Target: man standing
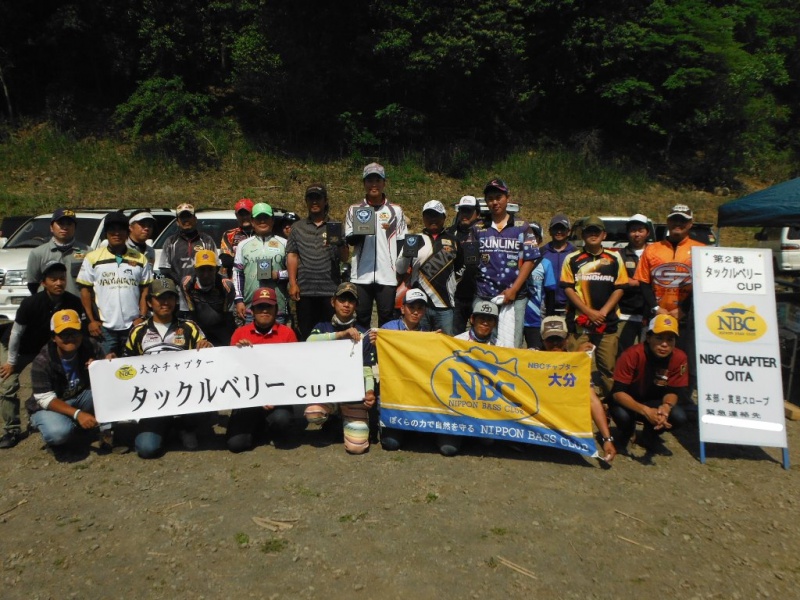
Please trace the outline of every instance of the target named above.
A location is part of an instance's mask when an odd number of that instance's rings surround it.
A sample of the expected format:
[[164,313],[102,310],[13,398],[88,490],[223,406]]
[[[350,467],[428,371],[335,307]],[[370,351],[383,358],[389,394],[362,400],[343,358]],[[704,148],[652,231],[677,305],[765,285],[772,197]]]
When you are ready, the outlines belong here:
[[238,244],[252,236],[252,210],[254,205],[253,201],[247,198],[243,198],[236,202],[234,210],[239,226],[223,233],[220,244],[220,251],[219,255],[222,266],[222,272],[224,276],[230,277],[232,273],[233,262]]
[[78,297],[65,291],[67,278],[67,266],[61,262],[54,260],[43,268],[42,283],[43,290],[23,299],[17,312],[13,326],[6,329],[0,347],[0,409],[4,425],[4,433],[0,440],[0,449],[15,447],[21,438],[20,413],[20,404],[17,396],[20,375],[27,365],[33,362],[40,350],[51,338],[50,319],[59,310],[73,310],[79,315],[83,314],[82,304]]
[[247,315],[247,306],[253,301],[255,290],[266,287],[275,291],[277,306],[277,322],[284,325],[289,323],[290,318],[287,283],[289,276],[286,264],[286,241],[273,233],[273,209],[269,204],[259,203],[254,205],[252,212],[253,222],[253,235],[239,244],[233,263],[233,280],[235,288],[235,303],[237,315],[242,322],[252,322],[252,314]]
[[152,269],[145,256],[136,250],[127,246],[128,218],[119,210],[106,216],[104,227],[108,244],[89,253],[84,260],[76,281],[81,287],[81,301],[88,320],[88,331],[91,336],[100,340],[104,353],[121,356],[130,327],[145,320],[148,311],[146,298],[147,287],[152,280]]
[[359,325],[356,320],[356,309],[358,302],[358,293],[355,285],[349,282],[340,284],[330,301],[334,310],[334,314],[331,320],[317,323],[308,339],[309,342],[329,341],[347,339],[355,343],[362,341],[362,360],[364,377],[365,395],[361,401],[332,404],[314,404],[306,406],[304,413],[308,422],[316,426],[322,426],[331,414],[340,413],[343,420],[344,443],[346,451],[352,454],[363,454],[369,447],[369,411],[374,407],[376,399],[375,382],[372,369],[377,361],[373,334]]
[[677,319],[670,315],[660,314],[651,320],[645,342],[628,348],[619,358],[614,373],[614,382],[609,412],[617,426],[618,432],[617,447],[624,453],[634,432],[637,420],[645,424],[641,435],[637,435],[637,443],[645,448],[649,454],[659,454],[667,456],[672,454],[663,444],[660,435],[667,429],[675,430],[687,422],[687,417],[678,402],[686,397],[689,381],[687,354],[675,347],[679,329]]
[[[203,249],[217,252],[215,241],[207,234],[198,231],[194,206],[185,202],[177,207],[176,212],[179,231],[165,240],[160,257],[158,268],[161,275],[172,280],[178,288],[185,277],[192,274],[195,253]],[[181,290],[179,297],[179,313],[185,316],[188,310],[186,299]]]
[[59,208],[52,214],[50,228],[52,237],[50,241],[32,250],[28,256],[26,277],[29,290],[32,294],[36,293],[42,281],[44,267],[55,260],[61,262],[66,265],[66,291],[79,297],[80,289],[76,281],[82,262],[86,255],[91,249],[75,239],[77,221],[74,210],[63,208]]
[[629,347],[640,341],[644,325],[644,302],[638,281],[634,277],[639,260],[645,249],[650,231],[647,217],[641,214],[635,214],[629,220],[627,226],[628,245],[619,250],[629,279],[628,284],[624,289],[622,298],[619,303],[620,318],[618,351],[617,356]]
[[[227,444],[230,451],[236,453],[252,449],[258,432],[264,429],[274,438],[281,439],[291,431],[296,409],[291,405],[284,406],[269,406],[235,409],[231,413],[227,430]],[[237,328],[231,339],[231,345],[241,348],[263,344],[286,343],[298,342],[293,329],[277,322],[277,295],[273,288],[260,288],[254,291],[251,307],[253,321]]]
[[189,318],[197,323],[213,346],[228,346],[235,327],[234,316],[234,301],[235,293],[233,281],[222,277],[218,272],[216,253],[209,250],[201,250],[194,255],[194,274],[186,276],[182,283],[183,293],[187,300]]
[[[523,341],[524,313],[527,299],[526,282],[540,255],[534,232],[526,221],[515,219],[507,210],[510,195],[508,185],[501,179],[495,178],[485,186],[484,195],[490,213],[488,218],[479,221],[473,226],[474,235],[479,243],[481,262],[476,275],[476,299],[500,302],[505,305],[513,305],[513,331],[501,338],[501,344],[521,348]],[[504,325],[502,321],[499,326],[502,334]]]
[[[124,356],[156,355],[165,352],[206,348],[213,346],[195,323],[177,318],[175,314],[178,300],[178,291],[173,281],[165,277],[153,281],[148,288],[147,303],[152,312],[151,317],[132,328],[125,344]],[[135,447],[140,458],[154,458],[162,455],[165,436],[173,423],[178,422],[182,445],[188,450],[195,450],[198,446],[195,430],[200,420],[200,414],[190,414],[177,417],[158,417],[143,419],[138,422]]]
[[[428,297],[428,307],[425,318],[427,329],[433,331],[438,330],[448,335],[454,335],[453,319],[454,315],[456,280],[455,271],[462,269],[463,257],[457,240],[454,235],[444,229],[446,211],[441,202],[432,199],[423,206],[422,216],[424,227],[421,235],[417,237],[406,236],[406,245],[396,263],[397,272],[402,277],[411,266],[411,276],[408,282],[409,288],[420,288]],[[421,244],[416,244],[414,248],[409,248],[408,243],[412,239],[421,239]]]
[[359,295],[357,320],[365,329],[370,327],[373,303],[377,303],[378,325],[381,326],[392,318],[397,284],[396,263],[400,246],[406,235],[407,227],[402,208],[398,205],[389,203],[384,193],[386,178],[384,167],[377,163],[371,163],[362,170],[365,196],[361,202],[350,207],[346,215],[344,232],[347,243],[354,247],[351,262],[351,281],[356,284]]
[[449,233],[454,236],[460,245],[464,256],[463,266],[456,270],[456,289],[454,295],[454,309],[453,330],[456,335],[465,332],[471,314],[475,295],[475,276],[479,257],[477,249],[477,243],[473,238],[472,228],[478,218],[478,203],[476,197],[467,195],[462,197],[455,206],[457,212],[455,224],[448,229]]
[[[529,349],[541,349],[541,326],[543,317],[553,313],[555,293],[558,287],[558,282],[551,262],[545,258],[540,261],[531,273],[528,282],[528,296],[524,319],[524,334],[526,345]],[[537,243],[541,244],[542,239],[541,226],[537,223],[532,222],[531,226],[537,239]]]
[[595,346],[593,359],[601,381],[601,394],[605,399],[611,391],[613,370],[617,352],[618,303],[623,293],[622,287],[629,281],[621,259],[616,252],[606,251],[602,245],[605,235],[605,224],[597,216],[591,216],[584,221],[582,231],[584,247],[566,256],[560,279],[560,285],[565,291],[569,302],[567,320],[570,332],[569,351],[577,351],[587,340]]
[[152,214],[146,209],[139,209],[130,214],[129,220],[129,227],[127,245],[145,255],[152,268],[155,264],[155,251],[153,247],[147,244],[148,240],[152,239],[156,225],[156,221]]
[[286,261],[289,279],[288,284],[289,295],[296,303],[298,326],[301,340],[307,339],[316,323],[331,321],[334,309],[331,302],[340,280],[340,264],[348,259],[348,248],[343,239],[333,242],[328,239],[329,205],[327,190],[321,183],[314,183],[307,187],[305,197],[308,212],[307,217],[294,223],[286,244]]
[[639,282],[645,307],[644,312],[647,317],[664,314],[677,318],[680,334],[678,341],[679,347],[688,355],[690,370],[690,383],[692,390],[696,390],[696,378],[694,340],[694,329],[691,315],[692,305],[692,248],[703,244],[688,237],[693,223],[693,212],[687,205],[679,204],[673,207],[667,218],[668,235],[666,239],[652,244],[645,249],[637,266],[635,277]]
[[49,322],[52,337],[40,351],[34,360],[31,372],[32,395],[26,404],[32,427],[40,431],[46,444],[51,447],[61,446],[71,441],[77,433],[95,428],[99,425],[94,416],[94,409],[88,367],[92,361],[104,357],[97,344],[83,335],[80,318],[75,310],[66,309],[54,312]]
[[[551,237],[551,241],[544,245],[541,250],[543,257],[551,262],[555,274],[558,278],[563,269],[563,265],[567,255],[575,251],[576,247],[568,241],[571,229],[570,222],[566,215],[560,213],[553,216],[549,225],[549,233]],[[553,309],[555,315],[566,316],[567,306],[567,298],[564,289],[559,287],[556,291]]]

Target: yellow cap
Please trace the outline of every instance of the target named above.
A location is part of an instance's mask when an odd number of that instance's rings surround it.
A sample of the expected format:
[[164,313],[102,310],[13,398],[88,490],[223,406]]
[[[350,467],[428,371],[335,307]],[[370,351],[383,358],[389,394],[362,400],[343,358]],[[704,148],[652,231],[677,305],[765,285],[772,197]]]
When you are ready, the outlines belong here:
[[678,322],[676,318],[669,315],[660,314],[651,320],[649,326],[649,330],[656,334],[660,334],[668,332],[672,333],[677,336],[679,335],[678,326]]
[[78,314],[75,310],[65,309],[54,313],[51,319],[50,328],[55,334],[59,334],[66,329],[74,329],[80,331],[81,327],[80,319]]
[[213,251],[207,250],[201,250],[196,253],[194,259],[194,267],[197,268],[204,266],[208,266],[217,267],[217,259],[216,255]]

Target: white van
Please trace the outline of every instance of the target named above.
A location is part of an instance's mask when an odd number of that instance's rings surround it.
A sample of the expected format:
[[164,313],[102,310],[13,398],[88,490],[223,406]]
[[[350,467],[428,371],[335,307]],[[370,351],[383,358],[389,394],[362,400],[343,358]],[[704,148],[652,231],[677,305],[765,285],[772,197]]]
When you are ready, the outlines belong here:
[[759,247],[772,249],[773,261],[775,272],[795,272],[800,271],[800,227],[791,226],[789,227],[765,227],[755,235]]

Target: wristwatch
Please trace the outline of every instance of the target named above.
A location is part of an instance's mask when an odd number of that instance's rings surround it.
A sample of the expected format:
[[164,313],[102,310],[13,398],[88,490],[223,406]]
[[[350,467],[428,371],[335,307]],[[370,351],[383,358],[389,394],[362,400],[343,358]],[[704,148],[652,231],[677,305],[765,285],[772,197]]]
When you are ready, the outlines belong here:
[[601,436],[602,443],[611,442],[615,441],[614,440],[613,436],[605,437],[603,437]]

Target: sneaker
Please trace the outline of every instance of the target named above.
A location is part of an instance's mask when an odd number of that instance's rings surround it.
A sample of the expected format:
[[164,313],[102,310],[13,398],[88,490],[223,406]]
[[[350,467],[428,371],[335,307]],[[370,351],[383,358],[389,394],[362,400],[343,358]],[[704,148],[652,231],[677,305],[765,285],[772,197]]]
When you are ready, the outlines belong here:
[[9,449],[14,447],[18,444],[21,439],[21,433],[17,431],[7,431],[0,439],[0,449]]
[[194,431],[180,430],[179,434],[182,445],[184,449],[192,451],[198,449],[199,445],[197,436]]

